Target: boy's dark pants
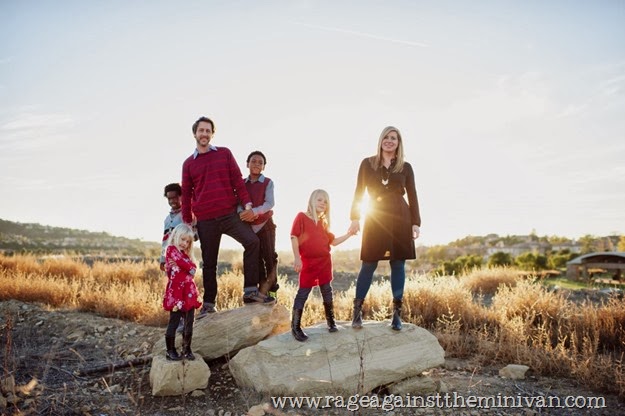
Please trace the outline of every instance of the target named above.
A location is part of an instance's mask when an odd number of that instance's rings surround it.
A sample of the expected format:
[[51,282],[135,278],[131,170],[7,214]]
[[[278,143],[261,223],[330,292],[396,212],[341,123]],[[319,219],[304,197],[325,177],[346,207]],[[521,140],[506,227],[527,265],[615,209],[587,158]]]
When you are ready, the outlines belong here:
[[261,292],[266,294],[267,291],[275,291],[278,289],[277,280],[277,261],[278,256],[275,250],[275,231],[276,227],[271,217],[256,234],[258,237],[260,244],[259,269],[259,287],[261,287]]

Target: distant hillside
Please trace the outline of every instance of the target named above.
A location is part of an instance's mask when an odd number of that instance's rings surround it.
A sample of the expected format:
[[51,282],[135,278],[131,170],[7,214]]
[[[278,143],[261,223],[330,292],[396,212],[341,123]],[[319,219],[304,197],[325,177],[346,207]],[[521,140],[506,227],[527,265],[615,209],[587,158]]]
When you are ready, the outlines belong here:
[[0,219],[0,251],[6,251],[40,253],[60,253],[95,254],[123,256],[153,256],[160,251],[160,244],[153,242],[147,242],[137,239],[113,236],[105,232],[97,232],[41,225],[37,223],[20,223]]

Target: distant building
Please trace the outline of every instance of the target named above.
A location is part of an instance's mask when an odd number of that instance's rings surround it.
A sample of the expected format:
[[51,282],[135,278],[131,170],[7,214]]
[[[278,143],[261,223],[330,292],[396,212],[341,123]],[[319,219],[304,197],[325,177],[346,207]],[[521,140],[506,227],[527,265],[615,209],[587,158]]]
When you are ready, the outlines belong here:
[[516,257],[523,253],[530,252],[537,254],[545,255],[551,249],[551,245],[547,243],[539,242],[524,242],[508,246],[507,247],[503,241],[500,241],[492,247],[487,247],[487,255],[490,256],[497,252],[501,252],[509,254],[513,257]]
[[600,269],[612,273],[612,278],[616,280],[622,280],[625,276],[625,252],[596,252],[583,255],[575,258],[567,262],[567,278],[578,280],[588,280],[592,278],[590,270],[595,269]]
[[581,245],[577,243],[559,243],[557,244],[552,244],[551,249],[553,251],[560,251],[567,250],[571,253],[580,253],[582,249]]

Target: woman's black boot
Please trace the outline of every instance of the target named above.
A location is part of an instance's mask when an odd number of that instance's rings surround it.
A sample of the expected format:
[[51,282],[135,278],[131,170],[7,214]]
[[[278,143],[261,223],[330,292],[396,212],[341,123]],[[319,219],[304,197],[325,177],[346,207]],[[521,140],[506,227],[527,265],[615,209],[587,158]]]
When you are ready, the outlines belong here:
[[401,315],[402,303],[402,299],[393,299],[393,314],[392,318],[391,327],[393,330],[400,331],[402,328]]
[[353,312],[352,317],[353,315],[352,324],[352,328],[358,329],[362,328],[362,308],[364,300],[365,299],[361,299],[355,298],[353,302]]

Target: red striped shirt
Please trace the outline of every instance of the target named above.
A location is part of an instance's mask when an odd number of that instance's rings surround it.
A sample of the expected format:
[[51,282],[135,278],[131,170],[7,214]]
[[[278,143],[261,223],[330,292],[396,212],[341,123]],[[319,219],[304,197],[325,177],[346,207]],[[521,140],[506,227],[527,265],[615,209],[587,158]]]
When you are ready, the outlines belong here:
[[213,147],[206,153],[195,153],[184,161],[182,169],[182,215],[185,223],[192,223],[192,211],[198,221],[217,218],[235,212],[239,204],[244,206],[251,202],[243,180],[240,169],[229,149],[224,147]]

